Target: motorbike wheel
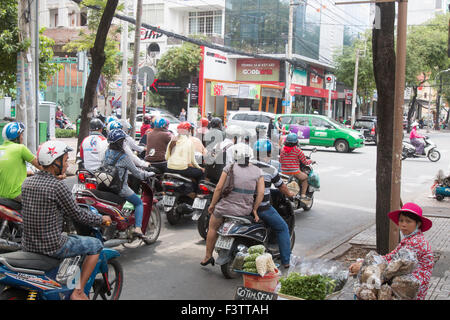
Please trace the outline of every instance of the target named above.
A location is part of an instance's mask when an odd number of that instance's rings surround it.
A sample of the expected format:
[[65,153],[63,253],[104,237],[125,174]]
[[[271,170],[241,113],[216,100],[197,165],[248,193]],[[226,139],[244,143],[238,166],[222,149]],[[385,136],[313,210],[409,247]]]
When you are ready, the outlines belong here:
[[20,289],[16,288],[9,288],[1,292],[0,293],[0,300],[26,300],[28,295],[27,291],[25,290]]
[[105,300],[118,300],[120,296],[122,290],[123,284],[123,269],[119,261],[114,258],[108,261],[108,280],[111,290],[108,295],[106,283],[103,275],[99,273],[94,281],[90,294],[92,296],[91,300],[96,300],[100,299]]
[[440,159],[441,155],[439,151],[435,149],[432,149],[428,154],[428,159],[432,162],[436,162]]
[[290,236],[291,251],[293,250],[295,243],[296,236],[295,235],[295,230],[293,230],[292,233],[291,238]]
[[223,265],[221,265],[221,270],[223,274],[226,279],[234,279],[238,278],[241,274],[234,271],[233,271],[232,267],[235,256],[233,254],[232,260]]
[[442,195],[436,195],[436,200],[441,201],[443,201],[445,197]]
[[311,199],[311,200],[308,206],[304,206],[303,209],[304,211],[308,211],[311,210],[312,207],[314,202],[314,194],[310,195],[309,195]]
[[155,206],[153,206],[151,214],[145,235],[143,241],[148,245],[152,244],[156,242],[159,236],[161,229],[161,215],[159,209]]
[[181,219],[181,214],[177,213],[176,211],[176,207],[173,207],[171,210],[166,213],[167,219],[169,223],[169,224],[174,225],[178,224]]
[[206,208],[205,208],[202,214],[198,220],[197,223],[197,228],[200,235],[205,241],[206,239],[209,228],[209,224],[210,216]]

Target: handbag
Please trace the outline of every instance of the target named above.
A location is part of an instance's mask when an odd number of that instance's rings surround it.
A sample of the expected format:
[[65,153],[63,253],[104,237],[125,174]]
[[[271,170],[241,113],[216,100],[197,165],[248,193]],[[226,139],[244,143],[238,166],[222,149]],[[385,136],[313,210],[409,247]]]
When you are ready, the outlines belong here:
[[125,155],[122,151],[115,159],[112,164],[106,164],[95,171],[94,174],[98,184],[98,190],[103,191],[111,192],[117,194],[121,191],[127,171],[126,169],[122,177],[120,177],[118,168],[114,165]]
[[234,163],[233,163],[230,168],[229,172],[228,172],[226,180],[222,189],[221,198],[224,198],[228,196],[234,188],[234,175],[233,173]]

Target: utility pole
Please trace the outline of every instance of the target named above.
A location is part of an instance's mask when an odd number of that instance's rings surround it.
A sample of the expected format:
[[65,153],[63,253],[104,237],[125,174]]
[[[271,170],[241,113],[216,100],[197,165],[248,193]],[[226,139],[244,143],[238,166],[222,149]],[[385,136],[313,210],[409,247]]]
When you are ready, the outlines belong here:
[[[34,15],[35,19],[34,22],[34,45],[35,43],[34,52],[34,69],[35,75],[34,84],[35,94],[34,92],[35,100],[35,109],[34,107],[35,115],[35,119],[31,119],[35,121],[35,144],[31,150],[36,151],[39,145],[39,140],[40,136],[39,131],[39,95],[39,85],[40,81],[39,80],[40,50],[39,46],[40,42],[39,37],[39,0],[35,0]],[[50,122],[48,125],[52,125]],[[32,127],[29,129],[32,130]],[[30,109],[33,110],[33,108]],[[33,115],[33,113],[30,114]]]
[[137,0],[136,19],[135,39],[134,46],[134,58],[133,63],[132,78],[130,104],[130,124],[132,128],[131,131],[131,136],[135,139],[135,122],[137,106],[137,84],[139,64],[140,42],[140,34],[142,14],[142,0]]
[[[293,56],[293,33],[294,11],[294,7],[295,5],[294,0],[290,0],[289,9],[289,15],[288,32],[287,55],[287,59],[291,60]],[[285,96],[285,100],[287,104],[286,113],[290,113],[292,109],[292,95],[290,94],[291,78],[291,64],[287,60],[285,64],[286,68],[286,83]]]
[[356,100],[357,96],[357,83],[358,79],[359,63],[360,51],[358,48],[356,51],[355,69],[354,78],[354,82],[352,98],[352,111],[351,124],[352,128],[355,122]]
[[[27,60],[28,52],[28,48],[27,51],[23,51],[18,54],[17,82],[18,92],[18,97],[16,105],[16,120],[27,124],[27,111],[28,95],[26,82],[29,84],[29,73],[27,67],[29,62]],[[28,28],[27,25],[29,21],[29,14],[25,13],[28,10],[26,1],[20,0],[18,3],[18,19],[19,37],[19,41],[21,42],[28,38],[27,32]],[[26,133],[23,137],[23,141],[24,145],[28,145],[27,143],[28,141]]]
[[[122,116],[125,120],[127,118],[128,86],[128,28],[128,24],[126,21],[122,21],[122,37],[121,42],[122,40],[121,48],[123,56],[122,65],[122,107],[121,105],[122,112]],[[128,0],[124,0],[124,15],[127,16],[128,14]]]

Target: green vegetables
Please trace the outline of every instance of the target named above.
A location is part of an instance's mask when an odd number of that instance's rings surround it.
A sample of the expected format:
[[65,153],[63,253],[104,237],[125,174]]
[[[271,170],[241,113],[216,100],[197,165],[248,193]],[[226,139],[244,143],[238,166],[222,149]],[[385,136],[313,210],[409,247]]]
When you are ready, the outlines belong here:
[[265,248],[264,245],[253,245],[255,246],[251,246],[248,250],[248,253],[251,254],[263,254],[265,252]]
[[335,281],[327,277],[320,275],[302,275],[296,272],[292,272],[286,277],[280,279],[281,286],[280,293],[293,296],[307,300],[324,300],[326,296],[330,294],[334,291],[335,285]]

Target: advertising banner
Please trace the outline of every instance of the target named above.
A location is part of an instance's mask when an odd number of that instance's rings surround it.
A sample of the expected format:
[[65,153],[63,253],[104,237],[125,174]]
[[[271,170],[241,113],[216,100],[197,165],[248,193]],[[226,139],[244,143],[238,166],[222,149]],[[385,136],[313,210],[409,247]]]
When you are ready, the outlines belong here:
[[236,80],[239,81],[279,81],[280,69],[280,62],[275,60],[263,59],[237,59],[236,68]]
[[291,83],[294,84],[306,86],[307,84],[307,72],[308,71],[304,70],[295,69],[292,76]]
[[222,96],[233,97],[237,97],[239,93],[239,84],[227,83],[215,82],[211,82],[211,96]]
[[[319,88],[323,89],[323,78],[322,78],[316,74],[312,73],[310,73],[310,87]],[[324,73],[323,69],[322,69],[311,67],[312,71],[313,70],[317,73],[322,76],[324,75]]]

